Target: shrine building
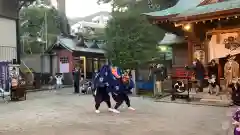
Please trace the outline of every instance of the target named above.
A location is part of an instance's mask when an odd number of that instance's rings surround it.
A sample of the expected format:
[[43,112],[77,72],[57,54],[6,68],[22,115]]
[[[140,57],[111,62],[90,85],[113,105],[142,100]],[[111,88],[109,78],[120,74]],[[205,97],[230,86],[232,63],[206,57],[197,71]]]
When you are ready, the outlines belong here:
[[82,72],[82,77],[86,79],[91,79],[94,72],[99,70],[101,66],[103,66],[107,61],[105,57],[104,58],[103,42],[83,39],[77,39],[74,37],[67,37],[59,36],[56,42],[56,43],[49,47],[46,51],[44,66],[48,67],[47,72],[49,72],[53,74],[58,73],[69,74],[70,77],[75,66],[81,68]]
[[179,0],[179,2],[174,6],[165,10],[147,13],[144,13],[153,24],[155,24],[169,32],[185,38],[186,43],[180,46],[176,45],[173,46],[173,75],[175,70],[180,67],[191,64],[194,58],[199,59],[203,64],[207,65],[213,59],[219,62],[219,69],[220,77],[223,77],[223,68],[226,61],[226,56],[230,54],[231,55],[237,55],[236,61],[240,62],[240,27],[239,23],[240,9],[240,0]]

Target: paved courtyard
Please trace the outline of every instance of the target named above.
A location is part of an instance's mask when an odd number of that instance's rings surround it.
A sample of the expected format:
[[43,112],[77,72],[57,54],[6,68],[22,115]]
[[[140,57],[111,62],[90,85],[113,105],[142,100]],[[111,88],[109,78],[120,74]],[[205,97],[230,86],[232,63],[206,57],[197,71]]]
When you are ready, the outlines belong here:
[[120,114],[114,114],[106,111],[106,105],[102,104],[100,114],[95,114],[93,107],[93,97],[84,95],[80,96],[72,94],[72,90],[70,88],[66,88],[55,93],[47,91],[39,92],[29,93],[26,101],[6,103],[0,102],[0,135],[227,135],[222,128],[222,123],[230,122],[227,116],[229,108],[206,106],[197,106],[184,104],[164,103],[154,102],[148,98],[134,97],[132,99],[132,104],[136,109],[136,111],[132,111],[122,108]]

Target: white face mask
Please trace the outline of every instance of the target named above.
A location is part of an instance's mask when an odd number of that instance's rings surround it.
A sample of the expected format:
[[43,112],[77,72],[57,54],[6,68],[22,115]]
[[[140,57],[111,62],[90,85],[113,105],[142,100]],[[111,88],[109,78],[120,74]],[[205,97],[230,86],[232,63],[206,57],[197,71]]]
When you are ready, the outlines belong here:
[[237,80],[232,80],[232,83],[236,84],[237,82]]
[[234,84],[238,83],[238,79],[237,78],[233,78],[232,83],[234,83]]

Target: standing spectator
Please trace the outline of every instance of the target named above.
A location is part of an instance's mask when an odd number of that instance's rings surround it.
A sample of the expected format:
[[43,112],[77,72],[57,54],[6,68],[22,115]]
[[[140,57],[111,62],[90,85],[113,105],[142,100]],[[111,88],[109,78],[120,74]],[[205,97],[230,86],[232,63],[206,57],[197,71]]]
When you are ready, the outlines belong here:
[[57,75],[55,76],[56,82],[56,89],[61,89],[62,87],[62,79],[63,79],[62,75]]
[[208,75],[210,78],[213,74],[217,79],[218,77],[218,65],[215,60],[211,60],[210,64],[208,68]]
[[97,75],[99,71],[98,70],[94,70],[94,72],[92,74],[92,80],[94,80]]
[[157,67],[153,69],[153,73],[155,74],[156,78],[155,87],[156,85],[155,96],[162,95],[163,89],[163,87],[162,82],[166,79],[167,75],[167,73],[166,69],[163,64],[157,64]]
[[79,93],[80,81],[79,83],[81,75],[80,71],[76,66],[73,72],[72,72],[74,84],[74,92],[75,94]]
[[54,87],[54,83],[55,84],[53,76],[50,76],[49,81],[49,88],[51,91]]
[[218,65],[215,60],[211,60],[210,64],[208,68],[208,77],[212,77],[214,75],[216,77],[216,81],[217,85],[221,86],[220,85],[220,80],[218,74]]
[[197,59],[196,58],[193,62],[194,72],[195,70],[195,76],[198,82],[199,92],[203,92],[203,83],[205,75],[205,69],[202,63]]

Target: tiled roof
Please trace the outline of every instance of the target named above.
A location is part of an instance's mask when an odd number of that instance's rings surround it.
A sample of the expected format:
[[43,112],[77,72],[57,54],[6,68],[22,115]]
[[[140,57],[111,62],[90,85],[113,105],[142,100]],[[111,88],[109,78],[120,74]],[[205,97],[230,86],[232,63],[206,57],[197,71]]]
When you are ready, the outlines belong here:
[[[90,45],[92,43],[85,42],[85,43],[87,47],[82,46],[78,46],[76,45],[77,43],[76,41],[70,38],[63,37],[59,37],[57,43],[50,48],[48,49],[52,49],[55,45],[59,44],[66,48],[67,49],[73,51],[89,52],[93,53],[97,53],[104,54],[104,50],[97,48],[92,48]],[[89,45],[89,48],[88,46]]]
[[162,45],[168,45],[182,43],[184,42],[184,39],[174,34],[169,33],[165,33],[165,35],[163,39],[157,44]]
[[181,13],[177,16],[175,17],[179,18],[177,17],[182,17],[195,16],[204,14],[217,12],[220,11],[235,9],[239,9],[240,11],[240,0],[228,0],[228,1],[216,3],[207,5],[201,6],[187,10],[187,11]]
[[99,48],[96,42],[92,41],[85,41],[84,44],[89,48],[95,48],[99,49]]
[[179,2],[174,6],[170,8],[164,10],[153,12],[147,13],[143,13],[146,15],[156,17],[160,17],[172,15],[176,15],[185,11],[194,7],[194,8],[198,6],[202,1],[203,3],[203,0],[179,0]]

